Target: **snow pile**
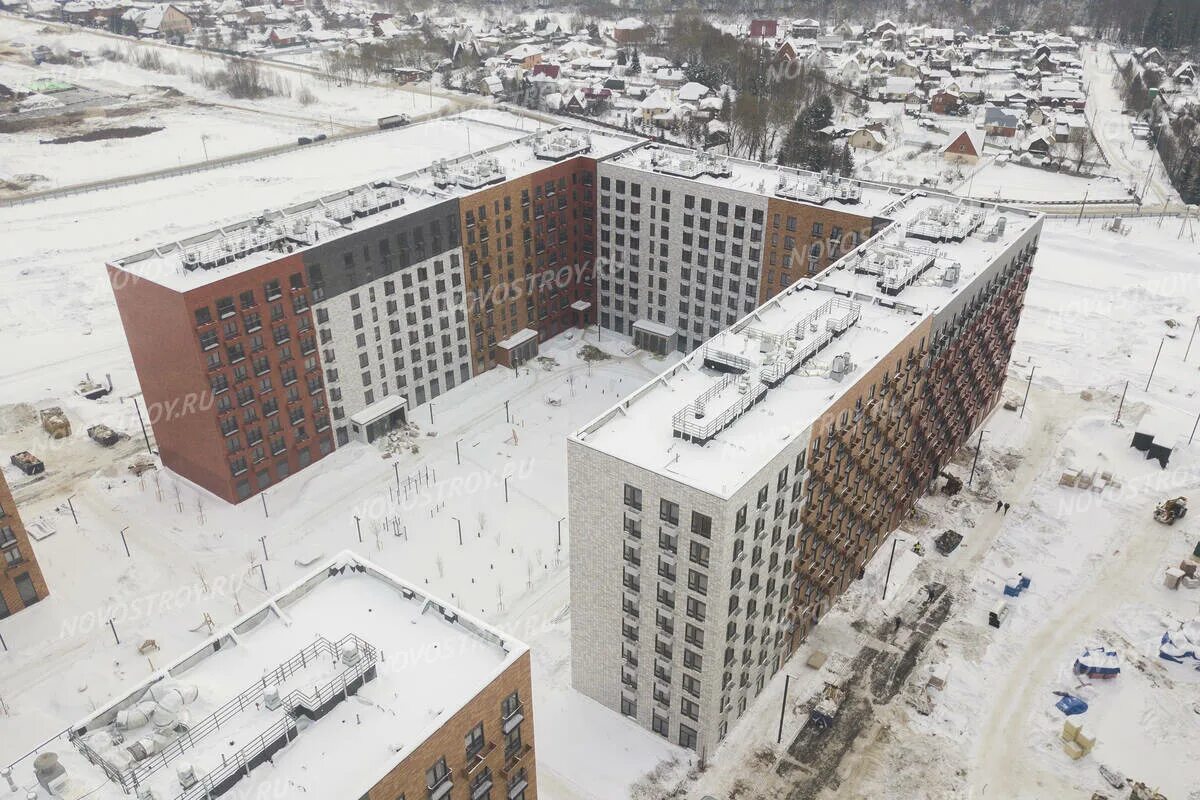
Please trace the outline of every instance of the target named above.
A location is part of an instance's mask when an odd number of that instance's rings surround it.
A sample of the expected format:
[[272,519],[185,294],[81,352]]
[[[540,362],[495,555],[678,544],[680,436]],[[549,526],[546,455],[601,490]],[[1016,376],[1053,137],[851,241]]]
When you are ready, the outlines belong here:
[[1185,658],[1200,662],[1200,616],[1181,624],[1175,631],[1168,630],[1162,634],[1159,649],[1159,657],[1176,663],[1184,663]]

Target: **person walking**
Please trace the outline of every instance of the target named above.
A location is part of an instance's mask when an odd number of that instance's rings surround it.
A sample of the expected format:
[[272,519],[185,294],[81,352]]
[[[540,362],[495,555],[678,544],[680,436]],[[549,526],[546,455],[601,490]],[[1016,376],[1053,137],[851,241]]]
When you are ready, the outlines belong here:
[[1006,515],[1008,510],[1010,506],[1008,502],[1004,502],[1003,505],[1003,514]]
[[997,500],[995,512],[999,513],[1003,504],[1001,500]]

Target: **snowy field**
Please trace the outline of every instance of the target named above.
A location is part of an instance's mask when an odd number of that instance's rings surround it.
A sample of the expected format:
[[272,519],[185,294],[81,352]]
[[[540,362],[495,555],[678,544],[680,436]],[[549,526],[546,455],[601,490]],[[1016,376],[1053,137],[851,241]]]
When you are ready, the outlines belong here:
[[[347,447],[240,507],[226,507],[163,471],[133,478],[126,468],[142,448],[137,420],[127,399],[137,387],[102,262],[241,216],[425,163],[429,143],[478,149],[520,135],[494,126],[436,120],[420,126],[198,174],[0,210],[7,247],[0,256],[0,339],[17,343],[0,363],[0,453],[33,448],[49,464],[45,480],[32,482],[5,466],[27,523],[43,517],[58,533],[34,544],[52,596],[0,625],[9,651],[0,655],[0,764],[16,758],[147,674],[164,654],[177,654],[201,640],[205,613],[218,625],[298,577],[313,560],[348,547],[509,630],[533,647],[540,785],[547,800],[603,800],[662,796],[679,784],[687,796],[775,798],[790,787],[774,770],[787,760],[775,743],[785,676],[777,676],[706,770],[697,775],[687,754],[570,690],[567,553],[564,436],[669,364],[606,334],[599,343],[612,358],[589,363],[579,359],[580,334],[564,335],[542,347],[547,359],[515,373],[499,368],[413,411],[418,429],[392,459],[369,447]],[[903,528],[884,602],[887,545],[793,661],[784,743],[800,728],[796,707],[821,681],[803,662],[813,648],[852,657],[933,581],[947,585],[950,609],[896,700],[881,705],[820,796],[1037,798],[1081,796],[1102,786],[1097,763],[1159,786],[1174,800],[1196,788],[1194,774],[1170,765],[1197,763],[1197,673],[1157,659],[1155,644],[1167,619],[1196,614],[1197,591],[1163,589],[1162,571],[1196,546],[1193,526],[1165,528],[1149,520],[1153,504],[1167,495],[1200,495],[1198,448],[1178,449],[1166,473],[1127,447],[1136,422],[1149,407],[1187,422],[1200,412],[1200,344],[1182,359],[1200,304],[1200,261],[1195,234],[1171,219],[1135,221],[1128,237],[1102,230],[1102,221],[1047,222],[1027,300],[1007,392],[1019,401],[1036,366],[1025,414],[999,410],[988,420],[974,485],[956,497],[930,496]],[[1053,690],[1071,689],[1093,705],[1085,718],[1098,739],[1093,753],[1074,763],[1060,750]],[[1109,685],[1076,688],[1069,666],[1079,649],[1099,640],[1119,649],[1125,672]],[[76,433],[55,446],[31,423],[33,409],[54,403],[65,407]],[[1033,578],[1002,628],[988,628],[985,614],[1018,570]],[[1065,470],[1110,471],[1125,487],[1100,495],[1057,486]],[[924,716],[910,704],[931,663],[949,665],[949,680]],[[70,395],[82,374],[112,374],[117,392],[94,404]],[[132,437],[107,451],[86,439],[83,429],[102,420]],[[949,527],[965,535],[964,544],[947,559],[934,552],[931,539]],[[962,452],[951,470],[966,478],[974,452]],[[1123,428],[1110,424],[1127,379]],[[140,656],[135,648],[148,638],[157,641],[161,655]],[[1149,392],[1144,389],[1160,340],[1164,345]],[[1013,503],[1008,515],[993,512],[997,497]]]
[[[32,87],[45,80],[61,81],[96,94],[96,102],[39,111],[33,120],[12,116],[3,122],[17,127],[3,135],[4,144],[0,151],[0,181],[10,182],[9,194],[67,186],[180,166],[203,165],[206,161],[271,147],[294,146],[300,136],[332,135],[372,127],[380,115],[404,112],[415,118],[441,114],[452,105],[447,98],[393,87],[330,85],[308,71],[284,67],[263,67],[264,79],[277,93],[257,100],[234,100],[220,90],[207,87],[197,76],[223,68],[219,58],[157,44],[139,44],[93,32],[43,33],[42,27],[6,18],[0,37],[0,83],[15,88]],[[60,51],[77,47],[89,54],[88,64],[34,66],[28,52],[41,43]],[[153,54],[164,66],[151,70],[135,64],[140,54]],[[121,61],[100,56],[102,48],[121,54]],[[89,136],[96,140],[57,142],[51,140]],[[50,104],[62,95],[46,94]]]

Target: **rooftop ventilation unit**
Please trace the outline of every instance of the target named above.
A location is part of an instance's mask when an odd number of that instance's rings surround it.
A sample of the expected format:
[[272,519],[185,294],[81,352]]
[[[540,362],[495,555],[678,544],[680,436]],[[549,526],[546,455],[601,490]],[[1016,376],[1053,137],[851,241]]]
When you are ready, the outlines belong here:
[[666,150],[657,150],[652,157],[651,164],[655,172],[692,179],[707,175],[716,178],[728,178],[733,174],[727,160],[708,152],[694,151],[685,154]]
[[845,203],[859,203],[862,197],[862,187],[855,182],[828,173],[791,175],[793,174],[780,174],[775,192],[776,196],[819,205],[834,200]]
[[[947,202],[923,208],[907,227],[907,234],[913,237],[936,241],[961,241],[974,232],[983,224],[985,217],[984,212],[980,209],[962,205],[952,205]],[[999,230],[1003,234],[1003,226]]]
[[573,156],[582,154],[591,151],[591,141],[588,133],[569,129],[561,129],[547,134],[540,135],[535,138],[533,148],[535,156],[539,159],[557,162]]

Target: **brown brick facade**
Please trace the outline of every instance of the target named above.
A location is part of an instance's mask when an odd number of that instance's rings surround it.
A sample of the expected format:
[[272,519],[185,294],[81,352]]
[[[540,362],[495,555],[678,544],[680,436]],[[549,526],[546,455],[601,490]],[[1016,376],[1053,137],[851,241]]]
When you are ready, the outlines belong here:
[[569,305],[577,299],[592,299],[591,265],[595,246],[595,160],[576,157],[469,195],[460,200],[461,226],[473,374],[479,374],[498,364],[496,344],[525,328],[537,330],[542,341],[581,322]]
[[164,465],[227,501],[237,503],[328,454],[333,448],[321,363],[301,257],[294,254],[182,293],[110,265],[110,277],[146,404],[146,409]]
[[[455,798],[471,797],[471,783],[489,769],[492,781],[491,798],[508,798],[510,789],[522,775],[528,784],[523,794],[514,796],[526,800],[537,800],[530,659],[530,654],[526,652],[415,749],[368,792],[366,800],[426,800],[431,795],[426,772],[444,757],[454,787],[446,797]],[[522,745],[507,755],[502,713],[504,701],[516,691],[523,720],[518,725]],[[483,723],[484,743],[479,755],[467,757],[466,741],[468,735],[479,723]]]
[[0,552],[3,556],[0,575],[0,619],[13,614],[46,597],[49,592],[13,497],[4,476],[0,473]]
[[823,270],[859,243],[870,237],[873,231],[873,218],[856,214],[770,197],[768,201],[759,302],[764,303],[797,280]]
[[796,563],[797,585],[790,614],[795,625],[792,648],[801,641],[861,570],[923,492],[926,484],[916,440],[923,404],[925,363],[932,322],[928,317],[853,386],[814,426],[808,456],[807,500],[801,515],[803,526]]

